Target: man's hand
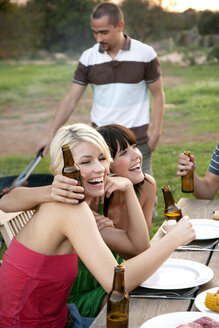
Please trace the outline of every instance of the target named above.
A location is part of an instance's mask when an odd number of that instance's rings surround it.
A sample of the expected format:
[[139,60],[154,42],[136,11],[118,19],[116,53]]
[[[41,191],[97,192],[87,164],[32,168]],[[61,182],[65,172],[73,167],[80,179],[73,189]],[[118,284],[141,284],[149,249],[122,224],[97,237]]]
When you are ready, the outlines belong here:
[[179,176],[183,176],[187,174],[188,170],[194,169],[195,171],[196,166],[195,159],[193,155],[192,154],[190,158],[183,153],[180,153],[179,156],[177,168],[177,170],[176,174]]

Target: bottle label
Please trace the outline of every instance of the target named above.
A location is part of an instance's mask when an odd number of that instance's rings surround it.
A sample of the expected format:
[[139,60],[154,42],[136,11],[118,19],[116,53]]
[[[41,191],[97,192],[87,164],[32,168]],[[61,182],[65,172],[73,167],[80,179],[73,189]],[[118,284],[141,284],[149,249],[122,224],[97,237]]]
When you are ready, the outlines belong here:
[[166,220],[166,225],[171,226],[176,224],[176,220],[171,219],[167,221]]

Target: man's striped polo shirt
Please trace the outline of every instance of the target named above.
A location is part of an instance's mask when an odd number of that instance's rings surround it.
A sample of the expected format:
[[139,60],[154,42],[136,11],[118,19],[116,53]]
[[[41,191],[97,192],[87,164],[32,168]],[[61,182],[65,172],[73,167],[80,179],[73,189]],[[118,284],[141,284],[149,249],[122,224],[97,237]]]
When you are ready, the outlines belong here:
[[91,83],[93,90],[93,104],[91,112],[91,121],[94,125],[99,126],[112,123],[120,124],[133,129],[137,138],[137,143],[142,143],[147,141],[147,137],[146,133],[149,122],[149,93],[147,83],[155,82],[160,76],[160,67],[156,53],[153,48],[136,40],[132,39],[125,35],[125,40],[123,48],[119,51],[115,59],[111,58],[106,51],[102,52],[98,43],[91,48],[83,52],[81,56],[76,70],[74,75],[73,82],[85,85]]

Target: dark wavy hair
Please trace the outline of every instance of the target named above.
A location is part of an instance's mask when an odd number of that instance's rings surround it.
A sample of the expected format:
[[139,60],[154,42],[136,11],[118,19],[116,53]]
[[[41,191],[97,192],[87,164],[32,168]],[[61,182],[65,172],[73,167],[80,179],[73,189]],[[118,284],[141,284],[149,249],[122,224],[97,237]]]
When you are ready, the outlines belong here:
[[[117,152],[119,151],[117,150],[124,150],[126,149],[128,145],[132,145],[136,144],[136,138],[133,131],[130,129],[118,124],[107,124],[109,125],[104,125],[96,128],[98,132],[102,135],[106,142],[110,150],[111,155],[114,161]],[[140,188],[144,181],[144,180],[134,185],[135,190],[139,193]],[[144,173],[144,179],[148,181],[146,177]]]

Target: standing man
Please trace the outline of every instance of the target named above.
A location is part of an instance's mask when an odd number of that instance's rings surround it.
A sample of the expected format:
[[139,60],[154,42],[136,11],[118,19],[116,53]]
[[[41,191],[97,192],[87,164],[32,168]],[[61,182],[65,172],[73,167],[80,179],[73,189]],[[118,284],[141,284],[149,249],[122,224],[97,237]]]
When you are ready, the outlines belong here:
[[[151,153],[156,147],[162,132],[162,128],[164,112],[164,95],[160,70],[160,66],[155,51],[151,47],[136,40],[130,39],[127,35],[123,34],[124,24],[123,14],[118,6],[113,3],[102,3],[94,9],[91,15],[91,28],[97,43],[91,48],[83,52],[81,56],[72,81],[73,82],[67,94],[61,102],[45,139],[38,146],[37,151],[45,146],[44,156],[47,152],[51,141],[57,129],[65,123],[75,108],[87,85],[91,83],[93,90],[93,103],[91,111],[91,122],[94,127],[112,123],[117,123],[132,129],[136,136],[137,140],[137,145],[143,155],[143,170],[152,175]],[[150,134],[148,137],[149,115],[150,117],[149,102],[149,90],[152,98],[151,125]]]

